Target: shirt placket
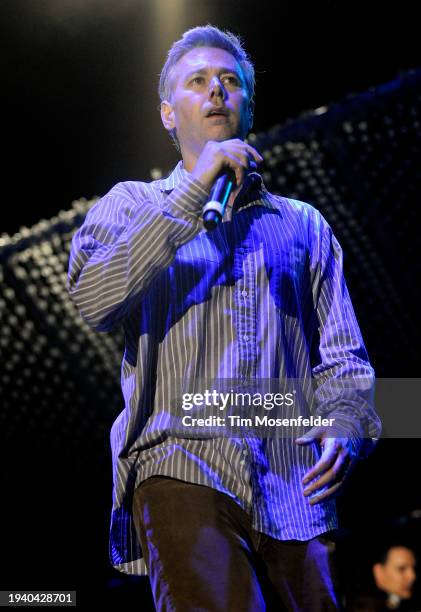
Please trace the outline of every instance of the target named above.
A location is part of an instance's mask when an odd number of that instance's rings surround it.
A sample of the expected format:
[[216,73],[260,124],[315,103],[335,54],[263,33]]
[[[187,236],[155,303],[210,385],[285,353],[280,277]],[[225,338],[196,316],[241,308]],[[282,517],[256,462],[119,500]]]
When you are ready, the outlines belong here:
[[[258,369],[257,304],[257,287],[259,252],[254,250],[250,231],[249,242],[244,242],[236,251],[234,258],[235,278],[237,279],[235,300],[237,308],[237,333],[239,358],[238,365],[238,390],[242,389],[252,394],[259,391],[259,385],[256,377]],[[244,432],[242,456],[249,466],[251,479],[252,495],[251,513],[253,525],[261,525],[265,523],[265,503],[263,492],[261,474],[267,467],[262,447],[262,440],[257,437],[255,430],[253,428]],[[254,419],[254,412],[250,415]]]
[[256,294],[256,268],[253,254],[247,246],[238,248],[234,262],[236,268],[236,278],[238,278],[236,289],[237,315],[237,331],[239,360],[238,367],[238,375],[239,381],[255,380],[257,365]]

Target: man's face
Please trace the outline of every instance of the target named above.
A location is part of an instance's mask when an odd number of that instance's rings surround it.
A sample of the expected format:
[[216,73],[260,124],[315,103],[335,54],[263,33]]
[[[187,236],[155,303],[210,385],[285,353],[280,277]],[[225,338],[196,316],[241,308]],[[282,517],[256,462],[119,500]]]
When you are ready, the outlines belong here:
[[388,593],[392,593],[397,595],[403,599],[407,599],[411,597],[413,584],[416,578],[415,567],[416,560],[412,552],[408,549],[404,547],[395,547],[390,549],[385,564],[377,563],[373,569],[377,586],[382,590]]
[[[251,116],[248,96],[241,67],[230,53],[222,49],[210,47],[197,47],[185,54],[173,68],[171,73],[172,93],[171,100],[161,103],[161,116],[166,130],[175,128],[183,157],[187,155],[197,158],[208,140],[220,141],[233,138],[245,138],[251,126]],[[210,108],[218,107],[223,114],[209,115]]]

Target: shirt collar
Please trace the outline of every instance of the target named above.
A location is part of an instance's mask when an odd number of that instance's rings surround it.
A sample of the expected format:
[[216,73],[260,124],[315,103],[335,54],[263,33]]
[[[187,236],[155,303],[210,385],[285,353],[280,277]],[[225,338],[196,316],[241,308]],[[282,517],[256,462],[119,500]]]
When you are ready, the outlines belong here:
[[169,192],[178,186],[178,185],[185,177],[189,173],[184,169],[182,160],[180,160],[175,167],[168,177],[154,181],[155,185],[163,192]]

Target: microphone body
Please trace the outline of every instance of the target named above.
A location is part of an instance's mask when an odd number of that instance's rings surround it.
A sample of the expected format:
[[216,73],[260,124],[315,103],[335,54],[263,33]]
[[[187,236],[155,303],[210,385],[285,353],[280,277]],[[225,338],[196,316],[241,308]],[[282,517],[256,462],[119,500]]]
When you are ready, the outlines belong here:
[[213,230],[221,221],[223,217],[227,201],[235,184],[235,174],[233,170],[228,168],[226,171],[217,178],[210,192],[210,196],[208,201],[203,208],[202,214],[204,226],[207,230]]

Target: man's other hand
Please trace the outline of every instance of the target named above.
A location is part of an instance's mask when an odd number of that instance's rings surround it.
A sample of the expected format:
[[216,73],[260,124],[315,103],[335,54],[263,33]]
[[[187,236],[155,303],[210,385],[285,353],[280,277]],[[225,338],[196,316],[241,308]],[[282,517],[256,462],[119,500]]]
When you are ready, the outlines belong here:
[[350,437],[332,437],[332,430],[321,427],[314,427],[301,437],[296,439],[295,443],[301,445],[308,445],[319,441],[322,450],[322,454],[316,464],[303,476],[302,483],[304,487],[303,493],[306,497],[314,495],[308,502],[312,505],[331,499],[338,495],[354,466],[358,457]]

